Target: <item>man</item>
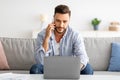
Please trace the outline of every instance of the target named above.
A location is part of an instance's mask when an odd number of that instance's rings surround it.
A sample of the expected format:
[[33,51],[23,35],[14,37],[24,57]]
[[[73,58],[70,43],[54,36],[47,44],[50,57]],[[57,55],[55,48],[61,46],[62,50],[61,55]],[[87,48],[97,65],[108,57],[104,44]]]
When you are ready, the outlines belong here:
[[47,28],[39,33],[37,39],[36,51],[35,56],[37,64],[33,65],[30,70],[30,73],[33,74],[42,74],[44,73],[43,68],[44,65],[43,60],[44,56],[79,56],[80,58],[81,65],[80,68],[82,69],[81,74],[93,74],[93,70],[89,63],[88,64],[89,60],[88,57],[86,53],[84,44],[83,40],[79,34],[79,33],[74,31],[73,29],[69,27],[69,23],[71,14],[71,11],[70,11],[68,6],[64,5],[59,5],[55,7],[54,18],[53,22],[48,25]]

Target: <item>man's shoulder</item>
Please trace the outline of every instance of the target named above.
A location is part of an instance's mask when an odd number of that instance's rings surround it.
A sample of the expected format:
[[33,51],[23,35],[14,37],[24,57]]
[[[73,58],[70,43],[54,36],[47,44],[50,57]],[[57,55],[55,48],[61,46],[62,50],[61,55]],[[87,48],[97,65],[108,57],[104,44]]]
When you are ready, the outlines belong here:
[[68,32],[70,35],[70,33],[75,35],[79,35],[79,32],[71,27],[68,28]]
[[69,36],[73,36],[71,37],[75,39],[82,38],[83,38],[79,31],[74,29],[70,27],[69,26],[68,35]]
[[38,33],[38,36],[45,36],[46,30],[44,29]]
[[[69,28],[69,31],[68,36],[72,38],[69,38],[74,42],[83,40],[83,38],[79,31],[72,28]],[[70,32],[70,36],[69,34]]]

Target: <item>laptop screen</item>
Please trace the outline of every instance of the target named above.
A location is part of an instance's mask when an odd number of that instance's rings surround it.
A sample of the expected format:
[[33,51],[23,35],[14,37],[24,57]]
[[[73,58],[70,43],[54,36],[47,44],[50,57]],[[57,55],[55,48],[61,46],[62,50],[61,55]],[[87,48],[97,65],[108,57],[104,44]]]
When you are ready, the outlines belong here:
[[67,56],[50,56],[48,57],[44,57],[44,78],[47,79],[78,79],[80,76],[80,61],[79,57]]

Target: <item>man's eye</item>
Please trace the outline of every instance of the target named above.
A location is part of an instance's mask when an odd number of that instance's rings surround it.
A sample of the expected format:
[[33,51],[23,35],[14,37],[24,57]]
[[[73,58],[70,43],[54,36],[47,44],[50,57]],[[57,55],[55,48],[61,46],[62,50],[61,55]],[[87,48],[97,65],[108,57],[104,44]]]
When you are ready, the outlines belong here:
[[65,24],[67,21],[64,21]]

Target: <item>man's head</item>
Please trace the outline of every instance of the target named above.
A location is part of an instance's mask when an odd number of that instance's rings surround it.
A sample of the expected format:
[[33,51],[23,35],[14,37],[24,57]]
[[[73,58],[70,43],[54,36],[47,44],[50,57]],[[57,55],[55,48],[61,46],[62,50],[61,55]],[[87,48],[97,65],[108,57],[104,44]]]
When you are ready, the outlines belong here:
[[69,14],[69,18],[71,16],[71,12],[68,6],[66,5],[59,5],[55,7],[54,15],[54,17],[56,13],[65,14]]
[[59,5],[55,7],[54,17],[55,31],[60,34],[64,33],[66,30],[67,26],[68,26],[71,14],[71,11],[70,11],[68,6],[64,5]]

